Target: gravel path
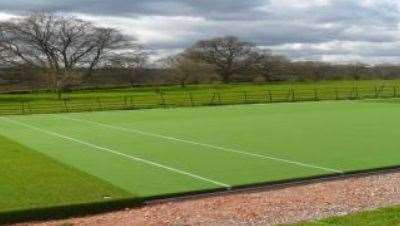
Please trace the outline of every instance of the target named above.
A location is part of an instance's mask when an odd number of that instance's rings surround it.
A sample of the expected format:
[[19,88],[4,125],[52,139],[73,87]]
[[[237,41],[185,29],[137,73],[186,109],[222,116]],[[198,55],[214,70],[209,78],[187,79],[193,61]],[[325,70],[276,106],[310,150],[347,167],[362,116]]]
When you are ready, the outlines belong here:
[[108,225],[112,226],[149,225],[226,225],[249,224],[272,225],[282,223],[288,223],[350,213],[368,209],[400,204],[400,172],[388,174],[369,176],[361,178],[354,178],[303,185],[266,191],[262,191],[225,195],[217,197],[212,197],[148,205],[148,206],[81,218],[31,224],[18,224],[22,225],[36,225],[40,226],[55,225]]

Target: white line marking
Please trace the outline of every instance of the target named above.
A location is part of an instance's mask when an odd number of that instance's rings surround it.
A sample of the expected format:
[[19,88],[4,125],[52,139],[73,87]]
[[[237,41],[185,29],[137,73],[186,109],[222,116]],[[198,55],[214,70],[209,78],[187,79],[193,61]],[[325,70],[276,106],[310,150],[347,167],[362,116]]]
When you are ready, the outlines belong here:
[[219,150],[227,152],[235,153],[245,155],[259,158],[272,160],[286,163],[291,164],[302,166],[304,167],[318,169],[330,172],[340,173],[344,173],[343,171],[335,169],[328,168],[306,163],[279,158],[269,155],[264,155],[247,152],[234,149],[203,143],[201,143],[189,140],[172,137],[143,131],[136,129],[130,129],[111,125],[97,122],[91,120],[87,120],[71,118],[67,117],[55,116],[61,118],[74,121],[88,123],[104,127],[118,130],[126,132],[131,132],[143,135],[175,141],[181,142],[189,144],[201,146]]
[[130,155],[119,152],[108,148],[102,147],[83,141],[63,135],[58,133],[43,129],[15,120],[9,118],[1,117],[0,118],[11,123],[22,126],[44,133],[61,138],[66,140],[75,142],[92,148],[107,152],[133,160],[140,162],[160,168],[184,175],[194,178],[212,183],[222,187],[231,188],[231,186],[227,184],[210,179],[181,170],[177,169],[167,166],[151,161]]

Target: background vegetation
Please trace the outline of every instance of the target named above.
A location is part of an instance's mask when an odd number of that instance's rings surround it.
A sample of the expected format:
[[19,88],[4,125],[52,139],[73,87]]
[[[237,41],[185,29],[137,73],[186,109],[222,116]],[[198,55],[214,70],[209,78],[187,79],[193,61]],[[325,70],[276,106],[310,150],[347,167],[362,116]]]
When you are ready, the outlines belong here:
[[58,99],[62,99],[62,93],[78,89],[106,87],[124,87],[178,85],[183,88],[190,84],[220,84],[237,83],[272,84],[278,82],[316,82],[328,80],[349,80],[353,81],[368,80],[391,80],[400,78],[400,65],[368,65],[358,62],[350,62],[341,64],[315,61],[293,61],[283,56],[275,54],[268,50],[259,48],[256,44],[234,37],[219,37],[206,40],[200,40],[178,54],[154,61],[149,60],[151,46],[143,46],[132,37],[128,37],[112,28],[99,27],[76,18],[44,13],[37,13],[30,16],[0,23],[0,92],[7,93],[15,91],[48,90],[57,94]]
[[400,80],[364,80],[362,81],[330,81],[289,83],[285,82],[257,85],[249,83],[205,85],[189,85],[184,88],[174,86],[97,89],[76,90],[63,94],[63,99],[59,99],[52,91],[19,92],[0,95],[0,115],[15,114],[49,113],[106,110],[112,110],[177,107],[215,105],[262,103],[331,100],[379,99],[386,98],[400,98]]

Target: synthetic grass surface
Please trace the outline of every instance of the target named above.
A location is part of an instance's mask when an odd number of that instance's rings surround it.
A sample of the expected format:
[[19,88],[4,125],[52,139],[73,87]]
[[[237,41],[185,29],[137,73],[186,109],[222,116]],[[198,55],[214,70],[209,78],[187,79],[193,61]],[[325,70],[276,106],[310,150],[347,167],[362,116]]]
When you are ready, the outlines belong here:
[[79,171],[68,166],[59,163],[46,156],[21,145],[2,136],[0,136],[0,204],[0,213],[6,211],[67,205],[78,204],[90,202],[94,202],[105,201],[104,197],[108,197],[111,199],[119,199],[134,196],[132,194],[85,173]]
[[394,207],[392,208],[384,208],[373,211],[368,211],[360,213],[350,215],[342,217],[334,217],[314,222],[306,223],[299,223],[292,226],[362,226],[396,226],[400,225],[400,207]]
[[340,102],[315,102],[284,104],[254,105],[242,105],[218,107],[187,108],[128,111],[117,111],[50,115],[11,116],[0,119],[0,134],[9,138],[69,166],[101,179],[119,188],[143,197],[265,182],[328,174],[396,165],[400,164],[398,150],[400,133],[398,116],[400,112],[400,105],[389,103],[369,103],[352,101]]

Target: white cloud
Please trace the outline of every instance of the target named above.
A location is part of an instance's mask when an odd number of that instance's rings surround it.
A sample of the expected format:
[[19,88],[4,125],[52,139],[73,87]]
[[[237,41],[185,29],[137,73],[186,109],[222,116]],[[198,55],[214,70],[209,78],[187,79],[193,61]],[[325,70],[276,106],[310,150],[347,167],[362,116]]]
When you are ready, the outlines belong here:
[[0,21],[4,21],[18,18],[20,16],[16,16],[15,14],[12,14],[0,12]]
[[196,35],[197,33],[194,28],[199,24],[209,23],[204,18],[196,17],[174,16],[141,16],[129,18],[130,17],[102,16],[97,16],[81,14],[73,14],[78,17],[90,21],[100,26],[113,27],[128,35],[131,35],[137,38],[139,42],[148,45],[159,45],[163,44],[165,45],[180,41],[192,35]]
[[295,8],[302,8],[321,7],[328,6],[331,2],[331,0],[271,0],[269,5],[266,7],[279,8],[281,9],[290,7]]

